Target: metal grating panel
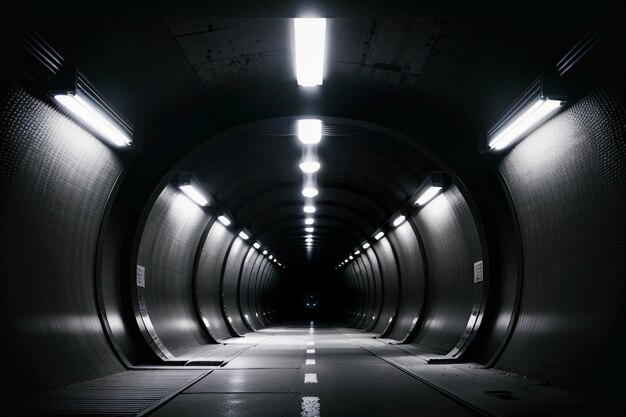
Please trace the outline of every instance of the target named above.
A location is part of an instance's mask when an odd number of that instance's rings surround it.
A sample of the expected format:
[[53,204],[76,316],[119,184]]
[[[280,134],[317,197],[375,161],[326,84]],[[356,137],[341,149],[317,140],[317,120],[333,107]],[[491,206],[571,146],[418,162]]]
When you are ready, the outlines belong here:
[[177,393],[200,378],[206,375],[208,371],[188,370],[143,370],[141,371],[128,371],[115,374],[99,379],[71,385],[64,388],[48,391],[41,394],[37,402],[37,408],[44,413],[67,415],[135,415],[165,399]]

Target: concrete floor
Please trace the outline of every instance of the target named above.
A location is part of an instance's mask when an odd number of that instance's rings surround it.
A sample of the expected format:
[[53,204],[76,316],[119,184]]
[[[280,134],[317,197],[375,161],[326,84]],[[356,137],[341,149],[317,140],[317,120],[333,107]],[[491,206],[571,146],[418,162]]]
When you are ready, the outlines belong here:
[[439,416],[457,416],[476,415],[471,409],[458,403],[405,372],[354,343],[349,335],[331,327],[318,327],[311,324],[303,326],[276,327],[265,331],[271,336],[256,339],[257,343],[223,366],[213,371],[155,411],[152,415],[161,417],[200,416],[325,416],[414,416],[418,415]]

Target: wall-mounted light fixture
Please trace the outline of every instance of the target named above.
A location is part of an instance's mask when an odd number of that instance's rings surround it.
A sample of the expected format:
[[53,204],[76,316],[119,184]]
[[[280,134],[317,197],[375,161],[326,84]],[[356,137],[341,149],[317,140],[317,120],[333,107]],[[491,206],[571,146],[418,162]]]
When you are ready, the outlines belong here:
[[224,225],[224,226],[228,226],[231,224],[231,220],[227,217],[225,215],[222,215],[218,216],[218,221]]
[[117,113],[112,108],[80,72],[73,65],[66,65],[52,81],[52,87],[48,92],[49,96],[57,103],[65,109],[83,125],[100,138],[117,147],[124,147],[132,144],[133,128]]
[[506,147],[525,136],[561,109],[566,103],[566,97],[556,84],[556,80],[549,78],[542,74],[531,85],[522,96],[506,113],[487,134],[487,145],[490,150],[499,150]]
[[205,206],[209,205],[208,198],[208,193],[201,183],[190,173],[179,173],[177,176],[176,181],[179,189],[188,197],[193,201],[200,206]]
[[417,191],[417,197],[415,201],[414,205],[424,206],[443,190],[445,185],[445,177],[443,173],[430,173]]
[[395,227],[396,227],[403,223],[406,219],[407,218],[403,215],[398,215],[393,221],[392,225]]

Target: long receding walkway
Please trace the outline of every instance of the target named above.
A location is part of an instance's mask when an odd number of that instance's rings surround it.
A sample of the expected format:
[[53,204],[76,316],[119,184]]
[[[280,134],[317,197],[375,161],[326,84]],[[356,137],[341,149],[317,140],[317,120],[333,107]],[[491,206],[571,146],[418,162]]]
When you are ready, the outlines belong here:
[[455,416],[476,415],[471,410],[355,343],[351,337],[362,337],[363,334],[327,326],[317,326],[312,322],[308,325],[272,327],[254,335],[254,344],[223,366],[215,369],[156,411],[156,416],[298,416],[408,416],[422,415],[435,416]]

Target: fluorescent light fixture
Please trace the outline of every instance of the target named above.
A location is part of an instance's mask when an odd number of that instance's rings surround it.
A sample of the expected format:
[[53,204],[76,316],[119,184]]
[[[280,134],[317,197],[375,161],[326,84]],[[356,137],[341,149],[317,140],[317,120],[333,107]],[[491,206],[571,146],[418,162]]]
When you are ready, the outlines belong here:
[[241,231],[238,236],[244,240],[248,240],[249,238],[249,237],[245,232]]
[[370,248],[371,245],[367,242],[363,244],[362,247],[365,250],[369,248]]
[[556,112],[563,104],[562,100],[539,99],[529,108],[516,119],[507,127],[503,129],[495,135],[489,139],[489,148],[497,150],[503,149],[522,136],[536,126],[543,120]]
[[[308,365],[315,365],[316,363],[315,359],[306,359],[306,360],[305,364]],[[312,328],[311,330],[310,328],[310,332],[313,332]]]
[[317,119],[302,119],[298,120],[297,127],[297,134],[300,141],[305,144],[316,144],[320,142],[322,134],[322,125],[321,120]]
[[312,187],[307,187],[302,190],[302,195],[309,198],[312,198],[318,195],[320,193],[319,192],[316,188]]
[[312,234],[308,234],[304,236],[306,237],[304,238],[311,238],[311,240],[314,236]]
[[353,260],[354,259],[352,255],[351,254],[348,258],[351,260]]
[[360,255],[361,252],[358,250],[357,249],[354,253],[354,255]]
[[305,224],[308,225],[312,225],[314,223],[314,219],[312,218],[306,218],[305,220]]
[[276,258],[274,258],[273,261],[275,264],[277,262]]
[[393,223],[392,223],[394,227],[396,227],[403,223],[405,221],[406,217],[404,215],[400,215],[394,219]]
[[315,213],[316,209],[314,206],[310,205],[305,205],[303,209],[304,212],[310,214]]
[[374,236],[374,237],[377,241],[379,240],[385,235],[384,232],[381,231]]
[[268,259],[271,260],[273,259],[273,255],[269,255]]
[[344,263],[348,263],[348,259],[346,258],[344,261]]
[[306,231],[304,232],[311,233],[315,230],[314,229],[313,227],[306,227],[304,230]]
[[517,101],[500,121],[487,134],[488,149],[495,150],[503,149],[524,136],[537,127],[548,118],[556,113],[565,103],[565,96],[556,91],[559,87],[554,84],[555,80],[541,76],[534,81],[521,98]]
[[322,85],[324,69],[326,18],[294,18],[296,71],[297,83],[302,86],[308,87],[313,86]]
[[133,132],[132,128],[108,105],[104,99],[75,66],[65,66],[52,81],[54,86],[49,92],[50,97],[94,133],[111,144],[119,147],[131,145]]
[[306,237],[305,242],[310,243],[314,242],[313,241],[313,238],[307,238]]
[[259,248],[260,250],[261,245],[257,242],[256,241],[253,245],[254,248],[258,250]]
[[438,186],[430,186],[423,192],[420,195],[415,202],[415,204],[422,206],[424,205],[434,198],[442,189],[442,187]]
[[321,166],[319,162],[315,161],[307,161],[300,163],[299,168],[305,173],[313,173],[317,172],[320,168]]
[[189,198],[194,202],[200,206],[206,206],[209,204],[202,186],[191,174],[187,173],[178,173],[178,186],[181,191]]
[[265,249],[262,253],[263,255],[267,255],[268,253],[267,249],[266,251]]
[[279,261],[278,264],[279,266],[283,266],[282,265]]
[[225,215],[221,215],[218,217],[218,221],[224,225],[227,226],[229,226],[231,223],[230,219],[228,219]]
[[80,95],[74,94],[55,94],[54,99],[66,109],[84,123],[86,124],[105,139],[117,146],[125,146],[130,145],[132,141],[128,135],[114,125],[102,112],[98,110],[96,106]]
[[189,198],[197,204],[201,206],[207,206],[208,204],[208,200],[202,196],[202,194],[191,185],[184,185],[179,187]]

